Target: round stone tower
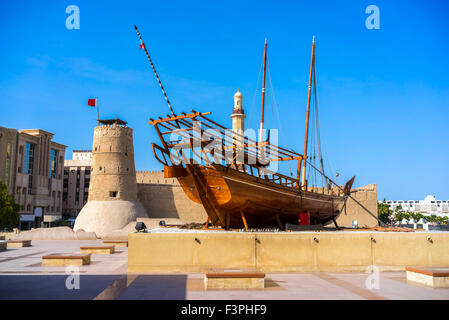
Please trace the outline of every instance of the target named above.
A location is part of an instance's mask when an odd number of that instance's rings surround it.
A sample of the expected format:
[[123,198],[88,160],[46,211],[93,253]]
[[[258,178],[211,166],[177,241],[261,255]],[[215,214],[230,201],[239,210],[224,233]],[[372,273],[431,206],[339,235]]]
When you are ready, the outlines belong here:
[[126,126],[127,123],[119,119],[113,120],[100,120],[101,125],[95,128],[93,142],[91,172],[88,201],[79,214],[75,222],[74,230],[82,229],[88,232],[95,232],[97,236],[101,237],[112,231],[123,228],[138,217],[147,217],[145,210],[137,198],[137,184],[134,160],[133,139],[133,133],[132,128]]

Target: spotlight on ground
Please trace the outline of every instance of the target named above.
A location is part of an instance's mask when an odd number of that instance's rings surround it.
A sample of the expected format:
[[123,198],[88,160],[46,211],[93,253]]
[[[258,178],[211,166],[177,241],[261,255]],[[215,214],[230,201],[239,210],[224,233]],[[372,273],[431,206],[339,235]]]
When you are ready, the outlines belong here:
[[135,228],[138,232],[144,231],[143,232],[146,230],[146,225],[142,222],[137,222]]

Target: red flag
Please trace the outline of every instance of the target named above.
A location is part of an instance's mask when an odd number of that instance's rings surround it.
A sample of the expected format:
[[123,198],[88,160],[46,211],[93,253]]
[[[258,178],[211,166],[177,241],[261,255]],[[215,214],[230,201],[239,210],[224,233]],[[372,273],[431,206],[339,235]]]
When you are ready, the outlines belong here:
[[88,106],[97,107],[97,100],[99,99],[88,99]]
[[143,42],[140,44],[139,50],[143,48],[145,48],[145,46]]

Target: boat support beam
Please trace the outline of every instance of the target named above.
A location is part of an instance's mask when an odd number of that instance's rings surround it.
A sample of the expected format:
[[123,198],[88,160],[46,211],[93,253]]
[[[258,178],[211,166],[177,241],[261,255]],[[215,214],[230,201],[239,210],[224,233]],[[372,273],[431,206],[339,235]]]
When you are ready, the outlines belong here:
[[334,216],[332,217],[333,223],[334,223],[336,228],[339,229],[339,227]]
[[277,222],[280,229],[280,230],[284,230],[283,229],[282,223],[279,217],[279,214],[275,216]]
[[248,229],[247,221],[246,220],[243,210],[240,210],[241,217],[245,228],[245,231],[249,230]]

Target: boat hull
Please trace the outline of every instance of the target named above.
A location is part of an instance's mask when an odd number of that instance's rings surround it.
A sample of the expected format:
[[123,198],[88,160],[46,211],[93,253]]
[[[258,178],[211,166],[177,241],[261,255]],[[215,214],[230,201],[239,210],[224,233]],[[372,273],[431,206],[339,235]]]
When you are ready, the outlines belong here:
[[[225,218],[215,221],[216,225],[226,226],[227,222],[231,228],[244,228],[244,217],[249,228],[256,228],[274,226],[287,223],[298,224],[298,214],[303,213],[310,213],[310,224],[326,224],[336,219],[341,211],[345,199],[341,196],[302,191],[294,187],[289,187],[247,174],[231,168],[218,165],[212,166],[196,166],[195,169],[203,185],[207,186],[208,197],[213,200],[217,210]],[[196,203],[203,204],[194,179],[191,174],[180,174],[178,169],[176,176],[186,195]],[[229,222],[224,221],[229,214]]]

